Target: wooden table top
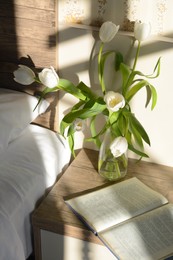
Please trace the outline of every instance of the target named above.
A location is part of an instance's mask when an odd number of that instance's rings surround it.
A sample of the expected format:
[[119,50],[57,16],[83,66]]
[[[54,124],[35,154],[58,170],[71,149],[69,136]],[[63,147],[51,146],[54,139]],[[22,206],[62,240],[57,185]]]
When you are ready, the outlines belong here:
[[[60,234],[70,236],[95,243],[101,244],[101,241],[85,226],[79,220],[64,202],[63,197],[71,194],[83,192],[89,189],[92,189],[111,182],[105,180],[98,174],[97,170],[98,152],[90,149],[82,149],[76,158],[60,178],[38,208],[33,212],[32,218],[33,226],[40,229],[46,230]],[[169,167],[165,166],[141,161],[137,163],[135,160],[129,159],[128,172],[125,178],[120,181],[133,177],[136,177],[150,187],[164,195],[170,202],[173,202],[173,167]]]

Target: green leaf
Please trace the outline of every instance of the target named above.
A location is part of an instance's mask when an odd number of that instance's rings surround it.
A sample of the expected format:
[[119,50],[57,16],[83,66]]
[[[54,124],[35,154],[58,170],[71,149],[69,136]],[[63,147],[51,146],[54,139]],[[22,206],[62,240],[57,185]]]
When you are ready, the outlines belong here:
[[156,90],[153,85],[151,85],[148,81],[144,80],[142,80],[136,84],[126,93],[126,97],[125,97],[128,102],[132,99],[137,92],[144,87],[146,87],[147,93],[146,107],[148,105],[151,99],[152,99],[152,103],[151,108],[153,110],[157,102],[157,94]]
[[61,121],[60,124],[60,131],[61,135],[65,136],[64,135],[65,129],[76,119],[72,117],[72,120],[70,120],[71,115],[73,115],[73,112],[78,111],[79,111],[80,107],[84,105],[85,103],[85,102],[81,100],[82,101],[80,101],[72,107],[70,112],[65,116],[64,117]]
[[68,129],[67,137],[68,136],[73,135],[75,132],[74,124],[71,124]]
[[139,71],[133,71],[131,74],[131,78],[132,80],[135,76],[139,75],[138,76],[146,77],[144,78],[152,79],[157,78],[160,74],[160,59],[162,58],[159,58],[156,64],[152,73],[153,74],[147,75]]
[[84,104],[83,109],[89,109],[94,106],[94,105],[96,101],[95,99],[91,99],[89,100]]
[[139,90],[149,84],[148,83],[146,80],[142,80],[133,86],[131,88],[126,94],[125,97],[127,99],[128,103]]
[[125,97],[127,91],[130,87],[132,85],[136,82],[134,81],[142,81],[142,79],[138,79],[134,80],[135,77],[138,76],[144,77],[146,78],[153,79],[159,76],[160,72],[160,59],[162,58],[159,58],[155,66],[152,74],[150,75],[146,75],[139,71],[130,71],[126,65],[122,63],[121,64],[120,68],[122,73],[123,79],[123,90],[122,92]]
[[95,143],[95,140],[105,133],[108,128],[110,127],[108,123],[107,121],[106,123],[98,134],[91,136],[93,137],[87,138],[84,140],[89,142],[93,141],[92,142],[94,141]]
[[119,128],[122,135],[122,136],[126,136],[126,135],[128,131],[128,126],[129,126],[127,118],[122,114],[124,113],[120,113],[119,118],[118,122],[117,120],[118,128]]
[[135,128],[135,129],[139,134],[140,136],[141,134],[142,139],[149,145],[150,145],[150,141],[148,136],[145,130],[141,124],[132,113],[128,114],[130,115],[129,120],[130,125],[134,128]]
[[35,111],[35,110],[41,102],[47,93],[53,92],[57,90],[56,86],[55,88],[52,88],[46,87],[42,92],[38,99],[38,101],[34,109],[32,110]]
[[92,140],[96,145],[99,149],[101,145],[101,142],[99,138],[99,135],[97,136],[95,125],[95,122],[96,116],[95,116],[91,118],[90,124],[90,128],[92,137],[88,139],[85,139],[85,141],[91,141],[92,138]]
[[[95,122],[96,116],[92,117],[90,124],[90,128],[92,136],[96,136],[97,135],[95,126]],[[99,149],[101,145],[101,142],[99,138],[99,136],[95,138],[95,144],[96,144]]]
[[68,141],[71,152],[73,156],[74,157],[75,157],[74,146],[74,134],[73,134],[69,136],[68,137]]
[[128,144],[128,149],[140,156],[142,157],[149,158],[149,157],[146,153],[142,152],[135,148],[132,144]]
[[90,88],[82,82],[80,82],[77,86],[77,88],[81,90],[82,94],[86,97],[91,99],[95,99],[96,97],[95,92],[94,94],[91,90],[91,88]]
[[116,137],[122,135],[117,123],[116,121],[115,123],[111,125],[111,131],[115,138]]
[[115,69],[117,72],[120,68],[121,63],[123,63],[123,55],[119,52],[117,52],[115,56],[116,57],[115,60]]
[[130,129],[132,134],[134,138],[134,140],[138,146],[142,149],[143,149],[143,142],[141,136],[134,126],[132,125],[134,124],[130,124]]
[[106,109],[106,105],[102,98],[98,98],[97,100],[93,101],[94,100],[89,101],[85,104],[84,108],[79,111],[76,111],[77,114],[80,119],[84,119],[92,117],[101,113]]
[[157,102],[157,94],[156,90],[153,85],[149,84],[149,87],[151,91],[152,95],[152,104],[151,109],[153,110]]
[[147,107],[150,102],[150,101],[152,97],[152,95],[150,87],[147,85],[146,87],[147,97],[145,107]]
[[60,133],[63,137],[65,133],[65,129],[69,126],[69,123],[66,122],[62,119],[61,123],[60,124]]
[[[151,78],[152,79],[157,78],[160,74],[160,63],[161,57],[160,57],[157,62],[155,66],[152,74],[150,75],[145,75],[146,78]],[[156,75],[155,73],[156,71]]]
[[79,109],[75,110],[71,110],[68,114],[65,115],[60,124],[60,132],[63,136],[64,135],[65,129],[73,122],[78,118],[82,119],[86,119],[97,115],[101,113],[106,109],[106,105],[102,98],[98,98],[97,100],[90,100],[86,103],[85,104],[84,108]]
[[123,83],[122,84],[122,93],[124,97],[127,90],[128,85],[128,81],[131,71],[130,67],[123,63],[120,64],[120,69],[122,76]]
[[110,113],[109,118],[109,120],[110,124],[114,124],[118,119],[120,113],[118,112],[120,111],[118,111]]
[[86,100],[87,97],[82,93],[80,89],[76,87],[73,83],[68,80],[64,79],[60,79],[59,82],[58,86],[56,88],[60,89],[66,92],[71,94],[81,100]]
[[146,108],[147,107],[151,99],[152,99],[151,110],[153,110],[156,105],[157,101],[157,93],[155,87],[150,84],[146,86],[147,94],[146,106],[145,104]]

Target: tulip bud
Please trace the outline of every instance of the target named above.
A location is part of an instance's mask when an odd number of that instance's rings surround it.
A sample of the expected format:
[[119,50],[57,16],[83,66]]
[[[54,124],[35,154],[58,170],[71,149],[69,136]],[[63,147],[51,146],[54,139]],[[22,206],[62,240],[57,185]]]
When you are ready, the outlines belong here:
[[32,84],[35,80],[35,73],[28,67],[24,65],[19,65],[19,68],[13,72],[14,76],[14,80],[19,83],[23,85],[28,85]]
[[110,145],[110,148],[111,152],[115,158],[119,157],[120,156],[126,152],[128,148],[128,144],[126,138],[121,136],[120,136],[116,138],[115,138]]
[[74,122],[74,127],[75,131],[83,131],[85,127],[85,125],[83,121],[84,120],[78,119],[77,118]]
[[104,22],[100,28],[99,32],[99,36],[101,40],[103,43],[110,42],[114,37],[117,33],[119,29],[119,25],[117,26],[113,23],[109,21],[105,22]]
[[123,96],[119,93],[111,91],[108,91],[104,97],[104,102],[105,100],[108,110],[109,110],[113,112],[115,112],[119,110],[119,109],[124,107],[125,105],[125,100]]
[[49,88],[53,88],[58,85],[59,81],[59,78],[53,67],[49,67],[51,68],[47,68],[43,69],[39,74],[38,72],[38,76],[42,84]]
[[136,40],[141,41],[142,41],[148,38],[151,32],[151,27],[150,23],[143,23],[140,21],[136,21],[135,24],[134,31],[134,35],[136,39]]

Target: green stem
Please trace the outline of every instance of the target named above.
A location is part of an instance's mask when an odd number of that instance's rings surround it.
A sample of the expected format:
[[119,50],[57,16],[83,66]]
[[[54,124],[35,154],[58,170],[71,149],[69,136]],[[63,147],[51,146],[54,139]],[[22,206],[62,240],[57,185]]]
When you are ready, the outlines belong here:
[[125,87],[123,88],[125,89],[123,93],[124,97],[125,96],[127,91],[131,84],[133,74],[136,68],[137,62],[139,55],[141,42],[139,41],[138,40],[138,44],[137,48],[134,62],[131,73],[129,74],[127,82]]
[[125,152],[124,154],[121,155],[123,156],[121,156],[124,167],[127,168],[127,160]]
[[99,81],[102,89],[102,93],[105,94],[105,86],[103,76],[103,70],[101,62],[102,54],[104,43],[102,42],[100,46],[98,57],[98,69]]
[[138,56],[139,58],[140,47],[141,43],[142,42],[138,41],[138,44],[136,53],[134,62],[132,70],[132,74],[133,73],[136,67]]
[[[94,121],[96,117],[97,116],[93,116],[90,123],[90,128],[92,136],[92,137],[97,135],[96,129],[95,126],[95,121]],[[101,142],[99,138],[97,137],[94,141],[98,148],[100,148],[101,144]]]
[[34,112],[44,97],[49,91],[49,89],[50,88],[46,87],[41,94],[35,107],[33,110],[33,112]]
[[116,170],[118,174],[118,177],[121,177],[121,173],[119,167],[118,161],[116,159],[115,164]]

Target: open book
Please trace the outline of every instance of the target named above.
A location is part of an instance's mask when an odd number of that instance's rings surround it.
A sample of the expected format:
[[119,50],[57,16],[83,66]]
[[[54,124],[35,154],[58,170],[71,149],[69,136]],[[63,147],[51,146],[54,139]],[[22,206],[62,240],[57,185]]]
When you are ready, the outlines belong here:
[[134,177],[124,181],[110,185],[101,189],[90,192],[86,194],[71,198],[67,197],[63,199],[72,210],[102,241],[118,259],[127,260],[137,260],[164,259],[173,253],[173,205],[169,203],[165,197],[150,188]]

